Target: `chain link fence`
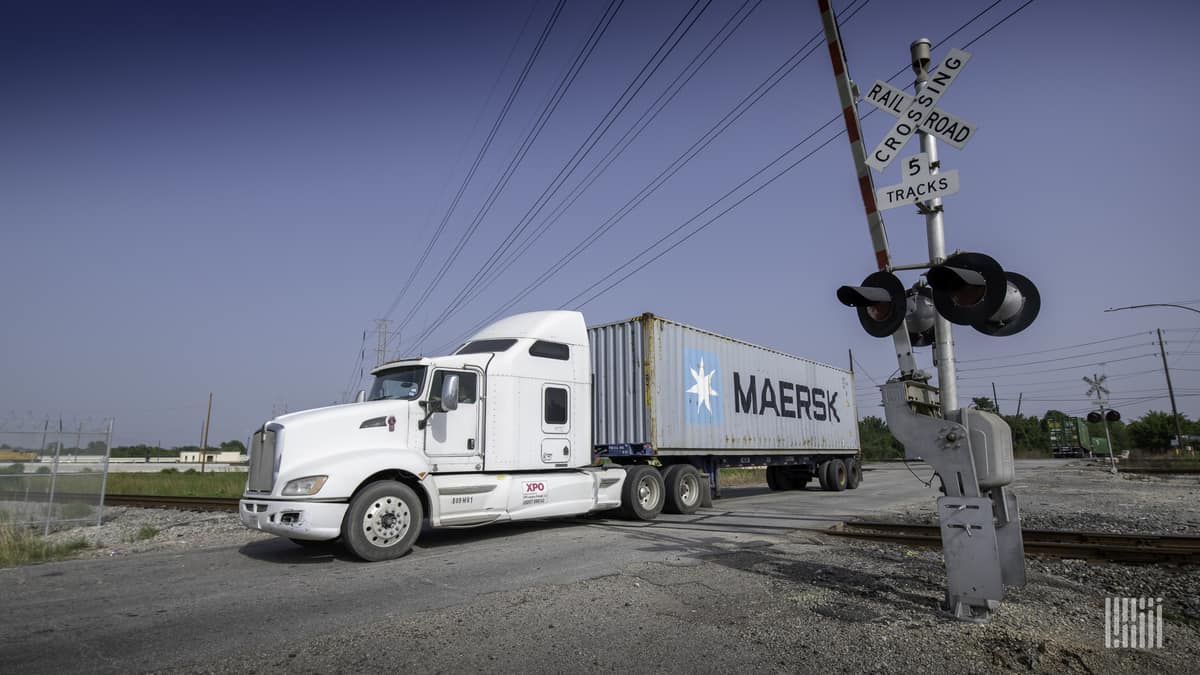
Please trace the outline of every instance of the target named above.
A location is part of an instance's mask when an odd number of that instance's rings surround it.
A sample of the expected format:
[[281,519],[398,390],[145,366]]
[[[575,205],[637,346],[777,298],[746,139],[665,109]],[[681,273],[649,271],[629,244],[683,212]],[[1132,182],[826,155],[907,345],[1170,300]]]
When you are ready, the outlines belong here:
[[45,534],[62,525],[101,523],[111,450],[112,419],[99,423],[79,424],[74,428],[65,428],[62,422],[45,421],[40,429],[22,428],[0,428],[0,523],[41,527]]

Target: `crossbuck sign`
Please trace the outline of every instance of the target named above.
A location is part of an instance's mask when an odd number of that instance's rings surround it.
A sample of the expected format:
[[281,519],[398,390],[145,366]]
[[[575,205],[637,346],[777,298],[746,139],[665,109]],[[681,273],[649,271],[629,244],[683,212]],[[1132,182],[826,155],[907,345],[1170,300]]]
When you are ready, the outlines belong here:
[[[960,148],[973,134],[974,127],[935,108],[936,104],[970,58],[970,53],[953,48],[932,74],[924,88],[914,97],[904,96],[906,100],[893,104],[892,99],[883,99],[883,88],[873,88],[866,99],[900,118],[880,143],[866,158],[867,165],[882,173],[895,158],[908,139],[918,130],[925,130],[944,138],[948,132],[952,144]],[[956,129],[951,129],[951,124],[956,121],[960,123]]]

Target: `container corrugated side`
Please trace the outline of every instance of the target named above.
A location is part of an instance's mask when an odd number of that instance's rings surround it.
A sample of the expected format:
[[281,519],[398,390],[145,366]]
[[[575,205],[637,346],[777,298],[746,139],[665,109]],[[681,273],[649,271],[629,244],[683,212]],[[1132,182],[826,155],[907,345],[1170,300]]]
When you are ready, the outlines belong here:
[[644,342],[642,323],[632,320],[588,328],[593,381],[592,412],[594,445],[642,445],[650,443],[651,435],[650,419],[647,413]]
[[[588,329],[593,339],[593,373],[597,407],[609,410],[625,409],[629,415],[636,408],[643,424],[635,434],[622,435],[623,431],[609,422],[596,424],[596,445],[651,443],[658,454],[789,454],[799,452],[855,452],[859,446],[853,380],[851,372],[646,314],[631,320]],[[626,354],[633,362],[612,358],[596,368],[596,354],[615,354],[605,341],[612,335],[626,336],[631,346],[641,343],[641,358],[634,358],[632,347]],[[628,381],[636,366],[642,388],[614,400],[609,397],[620,390],[612,381]]]

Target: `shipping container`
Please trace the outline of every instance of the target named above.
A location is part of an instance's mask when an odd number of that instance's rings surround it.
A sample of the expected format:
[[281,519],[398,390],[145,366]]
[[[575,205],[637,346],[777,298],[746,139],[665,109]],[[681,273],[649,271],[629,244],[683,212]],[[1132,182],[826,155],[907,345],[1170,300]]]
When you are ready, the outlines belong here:
[[588,328],[593,385],[593,440],[595,456],[616,461],[652,457],[661,462],[683,461],[702,466],[782,465],[799,469],[796,477],[804,482],[824,460],[856,456],[859,444],[853,372],[724,336],[648,314],[627,320]]

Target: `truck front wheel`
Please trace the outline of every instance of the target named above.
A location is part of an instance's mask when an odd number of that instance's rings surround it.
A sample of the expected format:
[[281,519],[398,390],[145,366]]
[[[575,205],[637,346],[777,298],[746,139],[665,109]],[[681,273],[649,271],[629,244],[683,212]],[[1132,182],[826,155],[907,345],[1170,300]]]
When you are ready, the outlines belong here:
[[634,465],[626,468],[626,477],[622,489],[622,501],[619,512],[626,518],[646,521],[655,519],[664,507],[664,481],[659,471],[653,467],[645,465]]
[[401,557],[410,551],[421,529],[423,518],[422,504],[415,492],[408,486],[398,481],[378,481],[367,486],[354,497],[344,518],[341,530],[344,543],[351,553],[364,560],[373,562]]

